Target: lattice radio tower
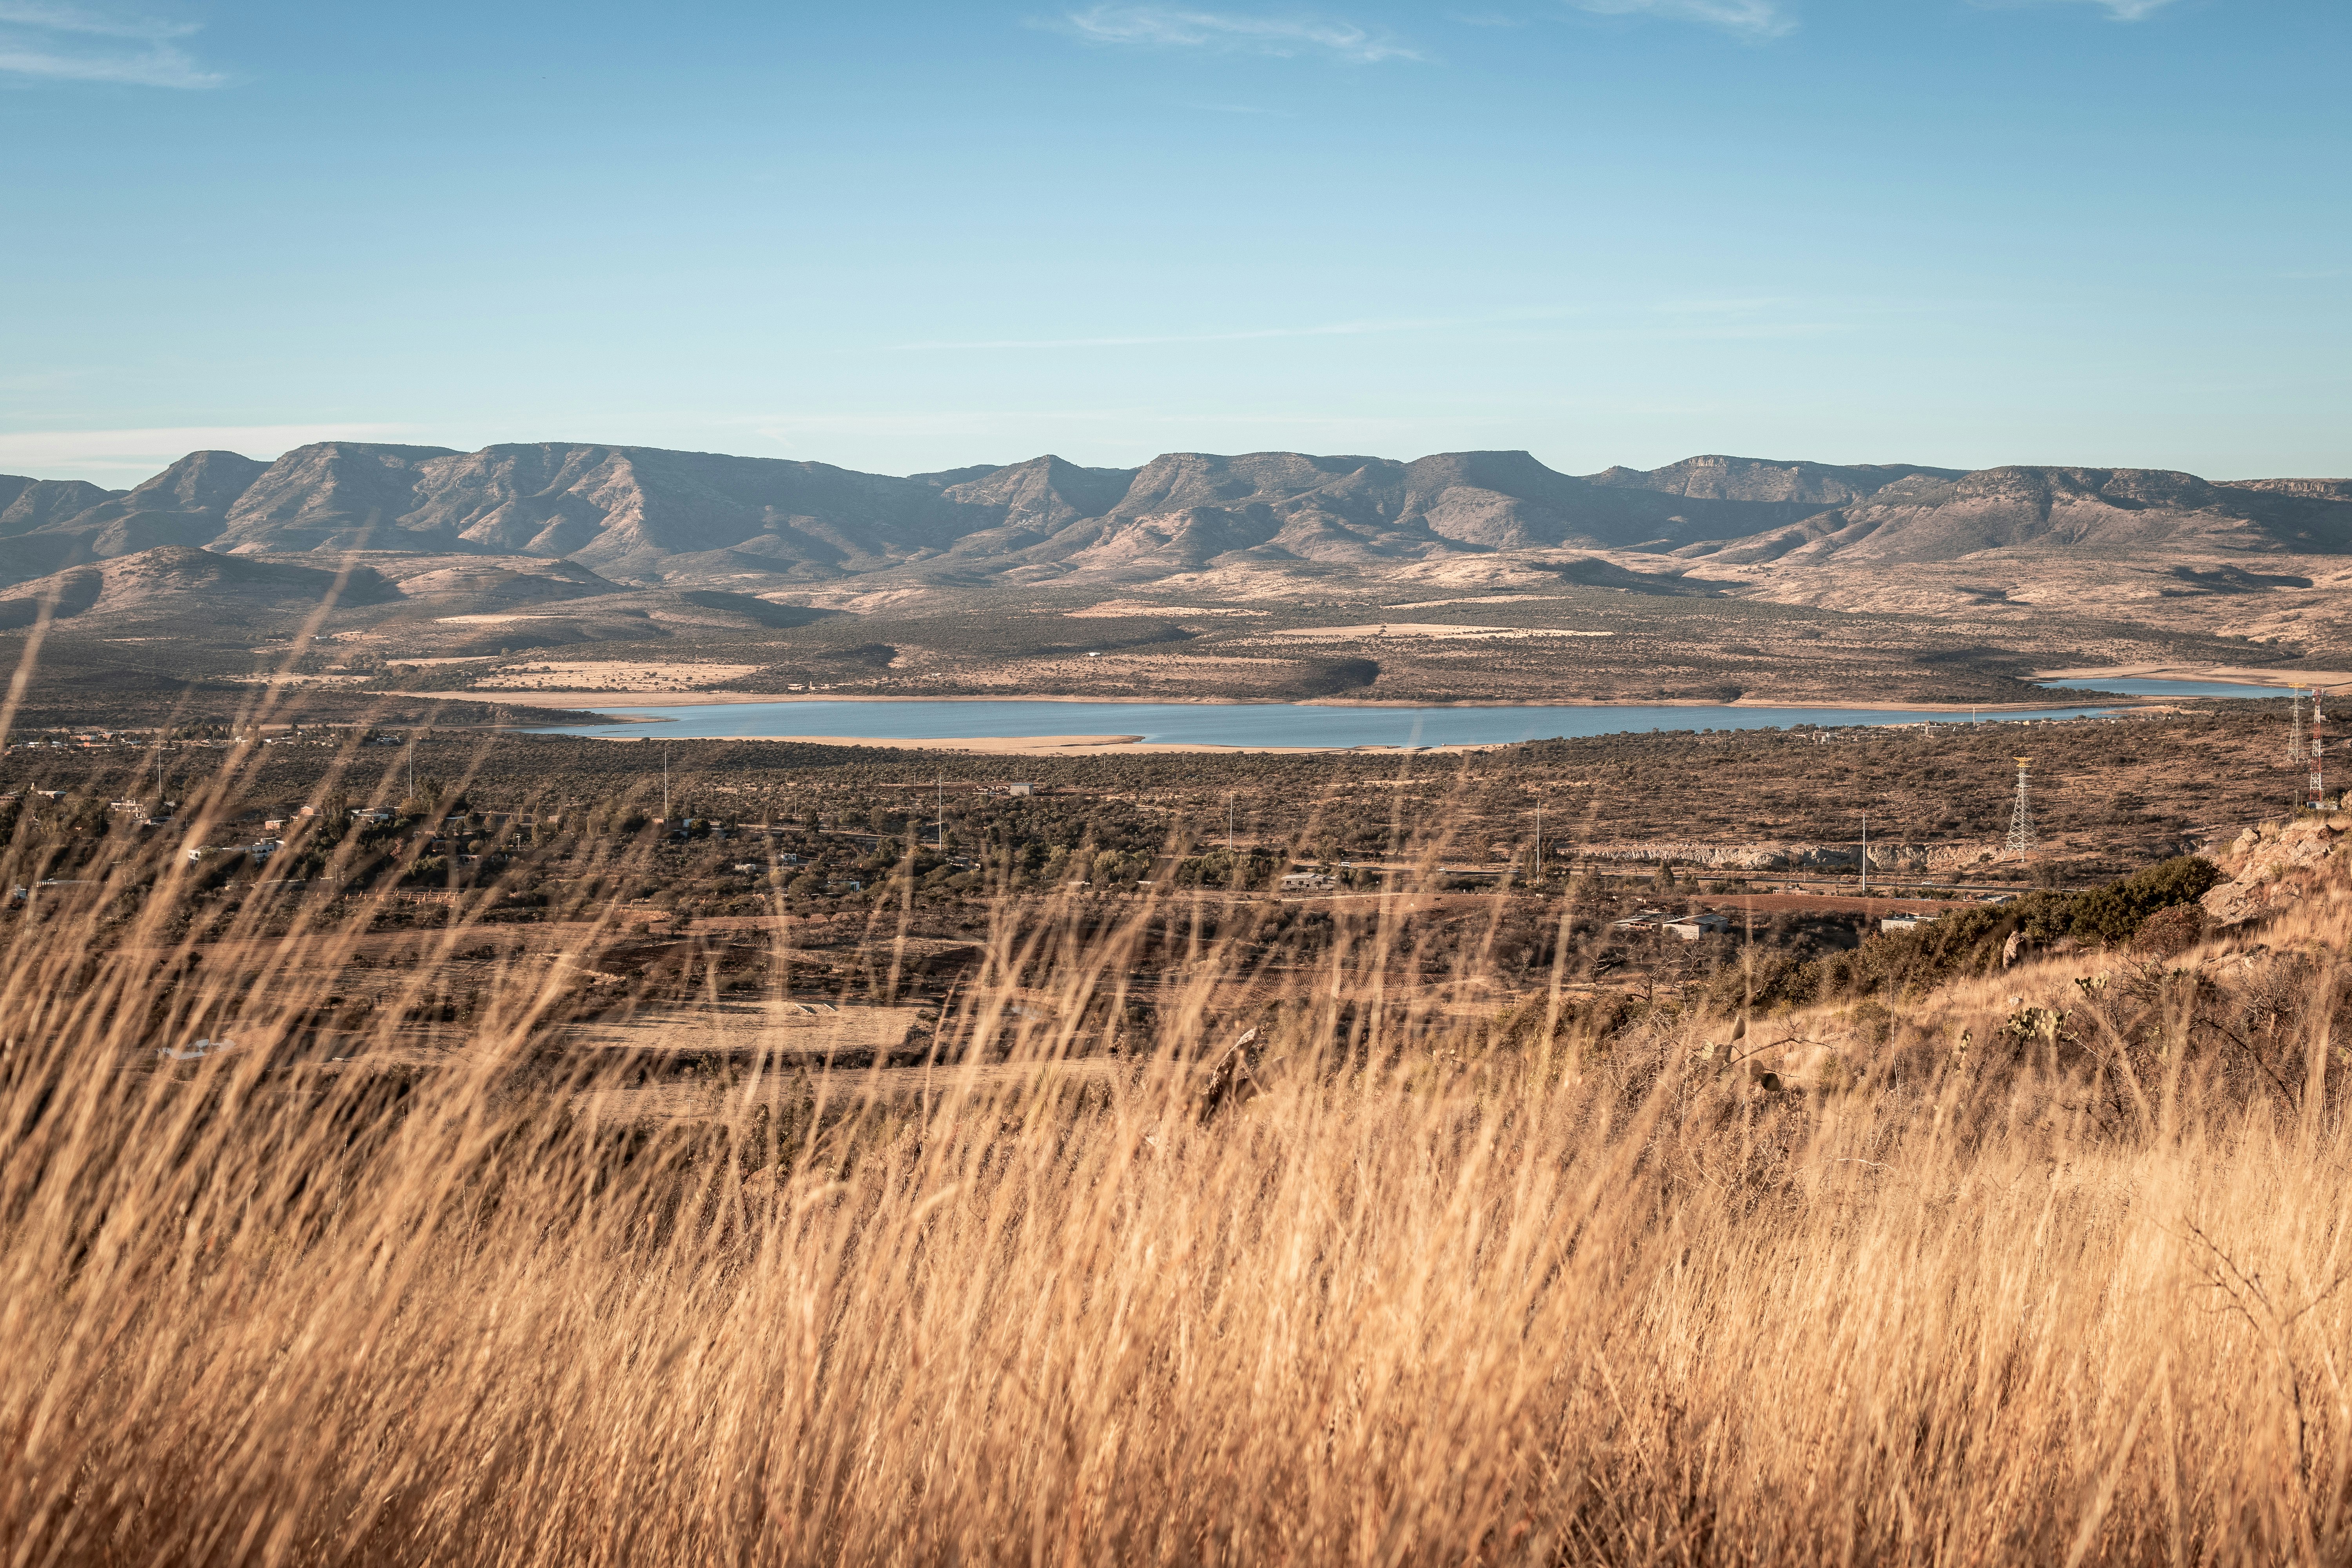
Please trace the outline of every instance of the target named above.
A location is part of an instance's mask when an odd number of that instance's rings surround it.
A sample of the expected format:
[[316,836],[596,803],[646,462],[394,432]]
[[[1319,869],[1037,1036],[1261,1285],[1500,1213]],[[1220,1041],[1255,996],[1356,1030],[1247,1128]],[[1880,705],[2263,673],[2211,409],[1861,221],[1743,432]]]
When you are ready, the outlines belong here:
[[2302,694],[2298,687],[2290,690],[2291,703],[2291,719],[2287,757],[2291,765],[2298,765],[2305,760],[2302,711]]
[[2028,779],[2030,758],[2019,757],[2015,759],[2017,769],[2016,795],[2006,853],[2011,857],[2021,858],[2032,855],[2038,844],[2029,807]]
[[2318,689],[2315,688],[2312,697],[2311,724],[2308,748],[2310,769],[2307,805],[2315,810],[2322,806],[2324,795],[2324,742],[2322,737],[2322,714]]

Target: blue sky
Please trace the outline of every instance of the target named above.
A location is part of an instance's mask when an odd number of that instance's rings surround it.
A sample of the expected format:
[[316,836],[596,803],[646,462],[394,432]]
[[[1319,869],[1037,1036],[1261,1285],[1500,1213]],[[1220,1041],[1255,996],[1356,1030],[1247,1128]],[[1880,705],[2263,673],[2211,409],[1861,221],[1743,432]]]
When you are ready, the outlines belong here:
[[1520,447],[1569,472],[1718,451],[1840,461],[2056,462],[2179,468],[2217,477],[2352,473],[2351,6],[2336,0],[1466,0],[1461,5],[1197,4],[362,6],[0,0],[0,470],[129,484],[189,447],[267,455],[328,434],[470,447],[499,440],[594,439],[814,458],[893,473],[1058,453],[1076,462],[1130,465],[1165,449],[1381,453]]

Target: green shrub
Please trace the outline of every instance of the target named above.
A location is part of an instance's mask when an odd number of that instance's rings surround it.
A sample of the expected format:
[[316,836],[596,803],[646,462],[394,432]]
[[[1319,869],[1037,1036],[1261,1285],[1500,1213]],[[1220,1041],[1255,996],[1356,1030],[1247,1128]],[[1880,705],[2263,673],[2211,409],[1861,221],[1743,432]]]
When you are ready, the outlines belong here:
[[2159,910],[2193,903],[2221,879],[2217,868],[2201,858],[2181,857],[2158,863],[2107,887],[2076,893],[2033,892],[2007,906],[1973,906],[1907,931],[1867,937],[1857,950],[1803,963],[1785,956],[1748,973],[1728,968],[1710,986],[1709,1002],[1717,1008],[1799,1006],[1841,995],[1924,991],[1957,975],[1987,973],[1997,966],[2010,935],[2021,932],[2028,944],[2043,945],[2063,938],[2110,947],[2126,946],[2147,920]]
[[2149,867],[2116,885],[2074,896],[2067,933],[2080,941],[2095,941],[2111,946],[2128,942],[2144,921],[2159,910],[2194,902],[2221,879],[2218,868],[2198,857],[2179,857]]

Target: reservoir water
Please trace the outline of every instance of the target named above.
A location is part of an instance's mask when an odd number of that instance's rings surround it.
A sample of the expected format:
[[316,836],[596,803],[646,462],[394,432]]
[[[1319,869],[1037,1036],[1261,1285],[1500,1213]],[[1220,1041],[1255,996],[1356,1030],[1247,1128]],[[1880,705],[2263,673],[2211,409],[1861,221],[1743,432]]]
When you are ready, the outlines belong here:
[[[2095,706],[1983,711],[1841,708],[1628,705],[1466,705],[1419,708],[1246,703],[1096,703],[1006,700],[888,701],[811,700],[727,704],[599,708],[625,721],[555,727],[557,733],[598,737],[733,738],[969,741],[1013,737],[1138,736],[1146,743],[1234,746],[1248,748],[1479,745],[1629,732],[2065,719],[2110,711]],[[2045,682],[2053,691],[2083,689],[2144,697],[2273,698],[2283,689],[2232,682],[2115,678]]]
[[[1137,736],[1146,742],[1256,748],[1476,745],[1629,732],[1966,721],[1966,711],[1809,707],[1583,705],[1506,705],[1408,708],[1270,704],[1092,703],[1024,700],[875,701],[843,700],[632,708],[617,704],[598,710],[625,717],[627,721],[554,727],[557,733],[600,737],[729,738],[825,737],[907,741],[964,741],[1010,737]],[[2062,719],[2109,711],[2099,707],[2055,707],[2046,710],[1985,712],[1982,720]]]

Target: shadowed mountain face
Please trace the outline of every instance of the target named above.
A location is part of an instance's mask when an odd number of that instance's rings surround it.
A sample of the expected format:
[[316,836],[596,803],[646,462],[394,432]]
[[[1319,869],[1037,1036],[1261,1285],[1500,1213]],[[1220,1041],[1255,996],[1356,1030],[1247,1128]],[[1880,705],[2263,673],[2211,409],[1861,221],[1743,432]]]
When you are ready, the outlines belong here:
[[786,629],[813,624],[838,614],[716,590],[633,589],[604,580],[573,562],[518,555],[376,551],[262,557],[181,546],[165,546],[89,563],[0,590],[0,632],[28,627],[47,617],[68,631],[118,633],[130,626],[175,641],[238,642],[256,635],[319,628],[321,607],[331,607],[330,622],[343,630],[395,626],[404,646],[463,657],[612,640],[643,643],[673,636]]
[[2160,551],[2339,553],[2352,548],[2352,500],[2248,485],[2216,485],[2188,474],[2158,470],[2011,467],[1951,476],[1925,470],[1894,481],[1864,500],[1819,512],[1790,526],[1706,552],[1710,560],[1727,563],[1879,564],[1950,561],[1991,549],[2056,549],[2116,555]]
[[100,504],[115,493],[81,481],[51,481],[0,475],[0,538],[23,534]]
[[202,451],[190,454],[134,489],[54,520],[39,531],[74,540],[77,552],[89,558],[110,559],[160,546],[206,544],[222,532],[229,509],[270,466],[226,451]]
[[92,613],[118,619],[137,619],[154,614],[179,616],[197,607],[215,617],[231,620],[275,612],[301,613],[331,599],[342,605],[363,606],[396,601],[401,596],[392,584],[369,567],[312,567],[282,562],[251,561],[186,546],[168,545],[74,569],[0,595],[0,629],[32,625],[45,608],[60,621]]
[[[2004,547],[2116,552],[2160,549],[2310,553],[2352,552],[2352,482],[2319,479],[2214,484],[2187,474],[2141,470],[2011,467],[1970,473],[1911,465],[1841,465],[1703,456],[1651,471],[1614,468],[1581,479],[1550,470],[1524,452],[1455,453],[1406,461],[1359,456],[1166,454],[1136,469],[1081,468],[1055,457],[897,479],[815,463],[599,445],[516,444],[467,453],[422,447],[331,441],[299,448],[267,465],[226,452],[194,452],[128,493],[72,482],[0,478],[0,581],[18,582],[165,546],[247,557],[364,552],[558,560],[609,584],[761,592],[885,574],[902,582],[1147,581],[1225,564],[1372,566],[1527,550],[1612,550],[1744,565],[1939,562]],[[550,592],[552,580],[516,584],[517,592]]]
[[1655,470],[1643,471],[1614,468],[1591,477],[1593,483],[1660,491],[1689,498],[1756,502],[1803,503],[1817,509],[1864,500],[1895,481],[1921,474],[1947,479],[1961,479],[1964,471],[1929,468],[1915,465],[1827,465],[1804,461],[1780,461],[1709,455],[1696,457]]
[[18,582],[46,574],[90,557],[75,535],[43,536],[60,522],[99,508],[117,494],[81,481],[47,481],[13,476],[0,476],[0,583]]

